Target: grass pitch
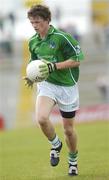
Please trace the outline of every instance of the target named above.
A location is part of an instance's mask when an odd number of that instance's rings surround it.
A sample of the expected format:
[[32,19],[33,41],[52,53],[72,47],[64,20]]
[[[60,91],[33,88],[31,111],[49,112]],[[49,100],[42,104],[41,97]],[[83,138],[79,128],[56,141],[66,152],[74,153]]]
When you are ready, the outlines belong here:
[[34,127],[27,129],[21,129],[10,131],[0,132],[0,180],[71,180],[69,179],[78,180],[109,180],[109,122],[97,122],[82,124],[77,124],[76,127],[78,134],[79,140],[78,144],[79,154],[79,159],[78,163],[79,167],[79,175],[76,177],[70,177],[67,175],[68,171],[67,156],[67,148],[64,142],[63,130],[61,125],[56,126],[56,130],[59,136],[62,140],[64,145],[61,153],[61,157],[60,164],[56,167],[51,167],[49,161],[49,154],[50,146],[47,140],[42,134],[40,129]]

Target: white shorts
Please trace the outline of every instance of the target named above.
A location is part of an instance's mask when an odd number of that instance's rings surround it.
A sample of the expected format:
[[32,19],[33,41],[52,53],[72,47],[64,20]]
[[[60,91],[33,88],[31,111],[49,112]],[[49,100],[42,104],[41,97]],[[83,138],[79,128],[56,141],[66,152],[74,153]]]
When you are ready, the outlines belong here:
[[68,112],[77,111],[75,110],[79,109],[79,97],[78,86],[77,84],[73,86],[61,86],[57,85],[44,81],[40,83],[39,82],[37,87],[38,89],[38,94],[36,95],[41,96],[46,96],[54,100],[58,106],[61,111]]

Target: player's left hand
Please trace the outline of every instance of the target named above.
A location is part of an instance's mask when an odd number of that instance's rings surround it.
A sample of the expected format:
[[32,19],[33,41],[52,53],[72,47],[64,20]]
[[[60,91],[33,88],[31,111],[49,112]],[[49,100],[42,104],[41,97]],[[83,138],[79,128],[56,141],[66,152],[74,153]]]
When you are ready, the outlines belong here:
[[46,76],[47,74],[47,76],[51,73],[57,69],[56,66],[56,64],[45,60],[41,60],[44,62],[44,65],[41,65],[39,66],[40,70],[41,74],[42,72],[42,76]]
[[23,77],[24,82],[25,80],[25,85],[30,88],[34,88],[33,87],[34,82],[33,82],[27,77]]

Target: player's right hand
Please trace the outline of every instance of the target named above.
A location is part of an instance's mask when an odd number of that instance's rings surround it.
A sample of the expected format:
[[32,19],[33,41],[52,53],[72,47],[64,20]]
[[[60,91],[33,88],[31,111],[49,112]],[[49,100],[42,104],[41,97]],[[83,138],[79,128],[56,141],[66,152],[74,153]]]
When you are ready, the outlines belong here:
[[33,87],[34,82],[33,82],[27,77],[23,77],[24,82],[25,80],[25,85],[30,88],[34,88]]

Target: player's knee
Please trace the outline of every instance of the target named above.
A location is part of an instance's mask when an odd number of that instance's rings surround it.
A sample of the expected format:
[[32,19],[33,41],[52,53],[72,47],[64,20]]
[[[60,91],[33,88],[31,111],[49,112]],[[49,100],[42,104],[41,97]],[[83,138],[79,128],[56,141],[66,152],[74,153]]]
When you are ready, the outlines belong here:
[[39,115],[37,118],[37,122],[41,125],[39,126],[44,126],[46,123],[48,118],[44,115],[39,116],[41,115]]
[[72,136],[73,132],[72,133],[72,128],[70,127],[68,128],[64,128],[64,132],[65,136],[69,137]]

